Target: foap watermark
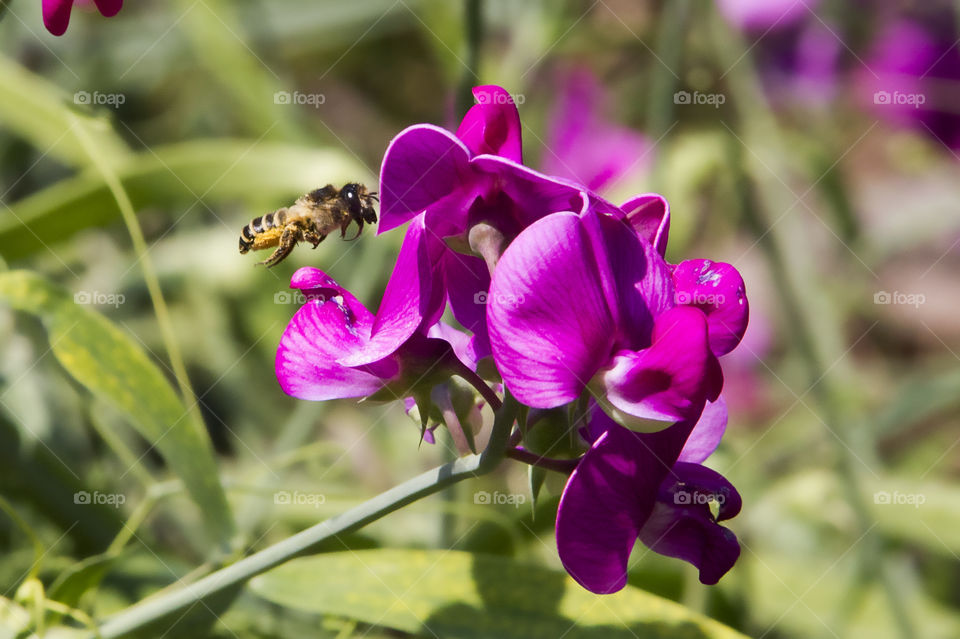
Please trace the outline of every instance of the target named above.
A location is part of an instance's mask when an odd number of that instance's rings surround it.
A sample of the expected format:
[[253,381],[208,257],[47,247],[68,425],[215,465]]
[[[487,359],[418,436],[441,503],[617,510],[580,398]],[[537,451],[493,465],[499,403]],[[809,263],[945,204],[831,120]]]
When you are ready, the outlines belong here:
[[714,503],[722,506],[726,497],[722,494],[709,492],[704,492],[697,490],[691,490],[681,489],[674,493],[674,503],[677,505],[707,505]]
[[74,303],[80,305],[99,305],[103,306],[108,305],[113,306],[116,308],[125,303],[125,295],[118,293],[106,293],[98,291],[78,291],[74,296]]
[[675,105],[710,105],[717,109],[726,102],[726,96],[722,93],[705,93],[698,91],[689,92],[682,90],[674,93],[673,100]]
[[73,97],[74,103],[78,105],[92,105],[107,106],[117,108],[126,102],[126,96],[122,93],[105,93],[98,91],[89,92],[81,90],[76,92]]
[[682,305],[697,305],[722,306],[725,302],[725,295],[718,293],[705,293],[698,291],[677,291],[675,294],[675,304]]
[[107,505],[119,508],[126,500],[126,496],[121,493],[103,493],[99,491],[79,491],[73,494],[74,503],[80,505]]
[[304,293],[299,290],[291,291],[278,291],[274,296],[274,304],[292,304],[303,305],[310,301],[324,302],[328,300],[324,294],[316,293]]
[[280,105],[306,105],[318,108],[325,103],[325,95],[321,93],[305,93],[298,91],[288,92],[290,91],[278,91],[274,93],[274,103]]
[[497,93],[482,93],[476,97],[477,104],[509,104],[522,105],[525,101],[525,94],[514,94],[495,92]]
[[517,508],[526,502],[526,495],[515,493],[504,493],[497,491],[491,493],[487,491],[478,491],[474,493],[474,503],[480,505],[512,505]]
[[305,505],[317,508],[325,503],[326,499],[324,494],[316,493],[308,493],[295,490],[296,491],[279,491],[274,493],[273,500],[275,505],[296,505],[301,506]]
[[918,293],[905,293],[897,291],[891,292],[883,291],[879,291],[874,294],[874,304],[881,305],[909,305],[917,308],[926,302],[925,295]]
[[524,304],[524,297],[522,294],[518,295],[510,294],[498,294],[493,296],[487,291],[478,291],[474,296],[474,303],[478,305],[485,305],[495,301],[498,304],[516,307]]
[[877,105],[913,106],[916,110],[927,101],[924,93],[907,93],[899,91],[890,92],[882,90],[878,90],[873,95],[873,102]]
[[874,493],[874,503],[880,505],[911,505],[918,508],[925,503],[926,499],[925,495],[918,493],[904,493],[895,490],[892,493],[888,491],[879,491]]

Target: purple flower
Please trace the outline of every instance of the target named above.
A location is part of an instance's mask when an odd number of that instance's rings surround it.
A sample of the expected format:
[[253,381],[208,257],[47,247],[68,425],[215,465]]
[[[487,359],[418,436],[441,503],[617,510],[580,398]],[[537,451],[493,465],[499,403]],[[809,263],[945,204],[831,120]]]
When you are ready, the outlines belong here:
[[462,344],[451,345],[442,329],[432,329],[445,308],[443,291],[436,288],[423,255],[442,250],[442,245],[424,231],[422,214],[410,225],[377,315],[372,314],[349,292],[320,270],[308,267],[301,268],[292,276],[291,287],[300,290],[307,300],[290,322],[280,341],[275,364],[278,381],[285,392],[301,399],[318,400],[370,396],[376,399],[394,399],[413,394],[418,386],[430,387],[439,379],[464,370],[465,366],[457,356],[457,350],[467,358],[468,349]]
[[956,87],[960,77],[960,53],[956,48],[957,34],[954,17],[950,11],[941,16],[934,12],[919,19],[898,19],[884,25],[876,37],[866,59],[868,69],[860,73],[860,90],[862,101],[870,106],[874,113],[893,123],[914,128],[939,140],[951,149],[960,149],[960,116],[957,112]]
[[728,21],[747,31],[757,31],[762,32],[779,27],[785,27],[797,22],[807,15],[819,4],[819,0],[717,0],[720,11]]
[[[559,178],[549,177],[519,164],[522,152],[519,115],[510,95],[500,87],[484,86],[473,89],[478,103],[468,111],[455,135],[441,128],[426,124],[411,126],[394,138],[384,156],[380,182],[381,216],[378,234],[396,227],[424,212],[426,232],[444,243],[444,250],[429,255],[429,267],[438,287],[447,292],[453,314],[462,325],[474,333],[477,351],[481,356],[489,354],[484,303],[490,286],[488,263],[470,253],[469,232],[476,224],[485,223],[497,230],[504,245],[535,220],[555,211],[581,209],[585,198],[602,210],[615,210],[613,206],[597,197],[583,194],[584,187]],[[484,255],[491,264],[495,256]]]
[[[54,35],[59,36],[65,32],[68,26],[72,9],[74,4],[74,0],[42,0],[42,6],[43,22],[48,31]],[[103,17],[111,17],[117,14],[122,7],[123,0],[92,0]]]
[[[592,445],[571,475],[561,497],[556,524],[557,551],[567,571],[583,586],[594,593],[618,592],[626,583],[628,560],[637,539],[656,552],[690,562],[699,569],[701,583],[714,584],[735,564],[741,550],[734,534],[716,522],[736,516],[742,503],[736,489],[718,473],[700,465],[715,449],[726,427],[727,411],[722,398],[707,406],[695,427],[690,419],[656,433],[636,433],[620,426],[594,407],[587,433]],[[711,510],[711,501],[719,507],[715,515]]]
[[665,245],[669,214],[661,197],[649,195],[631,199],[620,219],[585,208],[579,213],[555,213],[531,225],[506,249],[494,274],[487,311],[493,355],[506,385],[522,403],[538,408],[552,408],[575,400],[587,389],[616,420],[636,430],[659,430],[674,422],[697,419],[707,399],[715,399],[723,382],[716,356],[729,351],[742,334],[748,312],[742,279],[733,267],[706,262],[677,265],[678,279],[656,249]]
[[594,75],[585,68],[569,73],[562,81],[563,88],[555,108],[551,111],[547,138],[541,164],[545,172],[585,185],[589,190],[601,192],[626,178],[647,171],[651,144],[648,138],[635,130],[608,122],[604,116],[604,91]]

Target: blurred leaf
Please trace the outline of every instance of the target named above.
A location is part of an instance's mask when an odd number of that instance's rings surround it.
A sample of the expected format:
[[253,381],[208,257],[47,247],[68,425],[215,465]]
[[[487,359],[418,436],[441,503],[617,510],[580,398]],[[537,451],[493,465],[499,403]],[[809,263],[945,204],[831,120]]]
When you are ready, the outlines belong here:
[[72,131],[74,124],[73,118],[81,118],[106,158],[114,165],[127,152],[126,145],[112,130],[106,121],[100,118],[82,115],[68,105],[68,101],[75,99],[45,79],[30,72],[7,58],[0,56],[0,120],[5,128],[24,138],[45,155],[49,155],[71,165],[86,166],[89,162],[89,158]]
[[182,479],[189,493],[199,506],[214,537],[220,540],[229,538],[233,531],[233,521],[218,475],[209,438],[196,422],[190,420],[180,399],[158,368],[132,340],[100,314],[74,303],[68,292],[29,271],[0,272],[0,297],[16,309],[37,315],[42,319],[48,331],[51,348],[57,359],[69,373],[98,397],[122,412],[146,440],[158,449],[174,473]]
[[[208,140],[160,147],[137,154],[118,168],[119,177],[137,210],[150,206],[169,206],[187,201],[188,207],[181,215],[206,211],[203,202],[222,201],[232,199],[266,201],[298,195],[329,182],[337,184],[348,181],[371,181],[367,171],[345,153],[329,149],[313,150],[302,147],[236,140]],[[0,211],[0,254],[8,261],[16,260],[87,227],[102,225],[120,216],[115,201],[99,174],[91,171],[55,184],[12,205],[13,215]],[[248,218],[264,213],[251,211]],[[237,224],[237,232],[247,220]],[[289,202],[277,201],[277,207]]]
[[679,637],[710,638],[739,638],[739,633],[676,604],[630,587],[612,595],[593,595],[563,573],[498,557],[453,551],[423,551],[390,549],[338,553],[295,560],[251,581],[251,588],[269,601],[303,611],[344,616],[414,634],[473,639],[492,637],[533,639],[562,637],[633,638],[641,636],[647,639]]
[[83,595],[89,590],[97,587],[114,563],[117,555],[111,554],[101,554],[76,562],[58,576],[48,590],[47,597],[71,607],[76,607]]
[[892,478],[871,484],[872,493],[872,514],[883,530],[889,535],[925,546],[937,554],[957,556],[960,552],[960,527],[958,527],[957,506],[960,502],[960,487],[928,481],[924,482],[905,478]]

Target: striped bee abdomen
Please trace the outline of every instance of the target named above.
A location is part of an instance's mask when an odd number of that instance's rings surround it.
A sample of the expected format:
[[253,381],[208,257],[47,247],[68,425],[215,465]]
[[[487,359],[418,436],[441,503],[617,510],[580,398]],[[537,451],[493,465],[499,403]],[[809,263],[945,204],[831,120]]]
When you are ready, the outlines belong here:
[[[265,238],[264,235],[273,230],[282,228],[286,221],[287,217],[287,213],[286,209],[280,209],[272,213],[254,219],[242,229],[239,241],[239,250],[241,254],[248,252],[259,241],[264,244],[264,240],[271,244],[275,244],[274,238]],[[277,234],[276,232],[268,234],[272,236]]]

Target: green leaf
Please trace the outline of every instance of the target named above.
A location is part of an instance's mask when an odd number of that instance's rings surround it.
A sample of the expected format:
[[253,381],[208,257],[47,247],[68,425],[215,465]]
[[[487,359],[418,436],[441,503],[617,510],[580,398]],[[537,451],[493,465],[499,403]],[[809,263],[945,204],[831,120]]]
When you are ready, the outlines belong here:
[[0,272],[0,298],[15,308],[39,316],[47,329],[52,351],[65,369],[96,396],[123,413],[130,422],[161,454],[173,472],[181,478],[189,494],[202,510],[207,526],[217,540],[227,540],[233,533],[233,520],[219,479],[210,441],[202,425],[190,419],[181,400],[158,368],[133,340],[98,313],[75,303],[69,293],[35,273],[27,271]]
[[58,159],[70,165],[85,166],[89,164],[89,158],[72,130],[77,118],[81,118],[104,155],[112,164],[116,164],[127,152],[126,146],[104,119],[82,114],[79,109],[68,106],[75,98],[40,76],[34,74],[7,58],[0,55],[0,120],[5,128],[25,139],[44,154]]
[[[336,150],[313,150],[302,147],[242,140],[206,140],[159,147],[133,155],[116,170],[136,209],[159,206],[186,205],[185,213],[199,215],[206,211],[205,203],[232,200],[274,201],[274,208],[289,203],[278,199],[300,194],[329,182],[337,184],[349,181],[370,181],[370,173],[355,160]],[[19,259],[56,242],[67,238],[83,228],[105,224],[120,216],[116,203],[99,173],[91,171],[66,179],[11,205],[12,213],[0,210],[0,254],[8,261]],[[249,211],[250,219],[267,211]],[[238,222],[237,232],[249,219]]]
[[274,603],[307,612],[344,616],[410,633],[457,639],[502,638],[543,639],[597,637],[616,639],[694,637],[701,639],[740,638],[744,635],[681,606],[629,586],[614,595],[595,595],[583,589],[564,573],[499,557],[454,551],[429,551],[388,549],[335,553],[294,560],[249,582],[254,592]]

